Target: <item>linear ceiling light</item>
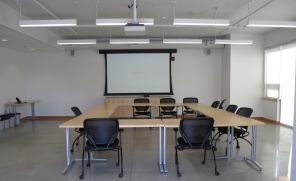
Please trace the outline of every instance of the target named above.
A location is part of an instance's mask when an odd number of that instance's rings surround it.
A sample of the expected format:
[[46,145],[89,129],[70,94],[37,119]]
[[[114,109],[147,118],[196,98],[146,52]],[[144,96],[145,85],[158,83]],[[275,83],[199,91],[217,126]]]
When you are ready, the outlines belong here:
[[150,40],[148,39],[110,39],[110,44],[149,44],[150,42]]
[[215,42],[215,44],[235,44],[248,45],[253,44],[253,40],[228,40],[220,39],[216,39]]
[[60,45],[67,45],[82,44],[96,44],[97,40],[96,42],[96,39],[71,39],[73,40],[67,39],[69,40],[57,40],[57,44]]
[[273,21],[257,20],[249,20],[248,25],[246,26],[259,27],[279,27],[292,28],[296,28],[296,21]]
[[179,44],[202,44],[202,39],[163,39],[163,43]]
[[19,26],[24,27],[47,27],[64,26],[77,26],[77,20],[75,19],[57,19],[53,20],[20,20],[19,22]]
[[[121,25],[125,25],[129,23],[132,23],[132,19],[96,19],[96,25],[101,26],[109,26],[113,25],[111,26]],[[149,25],[153,25],[154,23],[154,19],[138,19],[138,23],[140,24]]]
[[218,19],[181,19],[175,18],[174,21],[174,25],[192,25],[209,26],[229,26],[230,22],[230,20]]

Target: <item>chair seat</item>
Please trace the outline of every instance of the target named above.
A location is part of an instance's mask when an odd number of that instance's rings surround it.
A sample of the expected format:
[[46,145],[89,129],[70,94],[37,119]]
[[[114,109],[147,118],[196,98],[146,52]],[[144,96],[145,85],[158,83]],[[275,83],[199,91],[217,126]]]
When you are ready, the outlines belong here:
[[80,128],[79,127],[78,132],[83,133],[84,133],[84,128]]
[[86,143],[86,149],[87,151],[91,151],[96,150],[96,151],[103,150],[110,150],[117,149],[119,144],[119,140],[117,137],[112,144],[110,144],[107,148],[107,144],[96,144],[96,146],[95,146],[88,141]]
[[161,114],[166,115],[173,115],[177,114],[177,111],[171,111],[169,112],[165,111],[161,111]]
[[186,142],[183,138],[184,137],[180,137],[177,139],[178,145],[178,149],[204,149],[210,147],[210,142],[209,140],[203,143],[190,143],[190,144]]
[[192,110],[185,110],[184,109],[183,114],[194,114],[194,111]]
[[152,113],[149,111],[143,112],[137,111],[136,110],[135,115],[150,115]]
[[[228,127],[218,127],[218,132],[220,132],[220,134],[228,134]],[[231,130],[230,128],[230,132],[231,134]]]
[[243,129],[238,128],[234,128],[234,136],[237,137],[244,137],[248,136],[248,132]]

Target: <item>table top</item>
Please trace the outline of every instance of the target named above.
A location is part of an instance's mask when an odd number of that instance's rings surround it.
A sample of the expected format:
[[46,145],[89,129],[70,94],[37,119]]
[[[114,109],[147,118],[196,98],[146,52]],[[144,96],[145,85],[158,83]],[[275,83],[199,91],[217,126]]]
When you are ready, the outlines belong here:
[[[206,115],[211,117],[215,119],[214,126],[216,127],[239,126],[256,126],[265,125],[265,123],[249,118],[244,117],[221,109],[217,109],[200,103],[185,103],[187,104],[180,103],[175,104],[181,106],[185,105]],[[59,124],[59,128],[76,128],[83,127],[83,121],[88,118],[109,118],[118,106],[127,105],[125,102],[124,104],[118,103],[104,103],[106,104],[99,105],[86,111],[86,112],[81,115],[70,120],[60,125]],[[178,127],[179,125],[180,119],[162,119],[164,120],[156,119],[119,119],[121,128],[127,127],[163,127],[161,126],[170,127]],[[158,106],[162,104],[154,104],[148,103],[154,106]],[[130,106],[135,104],[131,102]],[[174,103],[169,105],[175,105]]]
[[15,106],[20,105],[29,104],[41,102],[40,100],[24,100],[26,101],[22,101],[21,103],[14,102],[10,102],[3,104],[6,105],[10,106],[17,105]]

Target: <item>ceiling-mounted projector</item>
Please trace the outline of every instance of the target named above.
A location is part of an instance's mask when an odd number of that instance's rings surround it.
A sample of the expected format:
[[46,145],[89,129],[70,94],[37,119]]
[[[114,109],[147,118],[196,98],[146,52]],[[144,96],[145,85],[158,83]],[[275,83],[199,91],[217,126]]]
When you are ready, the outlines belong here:
[[126,36],[144,36],[145,34],[145,28],[144,24],[129,23],[124,27]]

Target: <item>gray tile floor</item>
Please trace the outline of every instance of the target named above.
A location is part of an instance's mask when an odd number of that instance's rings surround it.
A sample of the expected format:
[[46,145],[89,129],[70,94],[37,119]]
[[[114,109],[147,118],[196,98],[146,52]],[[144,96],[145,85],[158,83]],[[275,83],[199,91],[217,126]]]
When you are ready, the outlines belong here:
[[[180,170],[182,174],[180,178],[176,176],[176,168],[174,164],[174,134],[172,130],[167,130],[167,160],[168,174],[159,174],[157,163],[158,157],[158,129],[152,130],[142,128],[132,129],[124,129],[123,136],[124,174],[123,178],[118,178],[119,168],[115,166],[117,156],[116,152],[102,152],[93,156],[98,157],[107,158],[108,162],[92,162],[91,167],[86,167],[84,180],[92,181],[93,180],[146,181],[157,180],[161,181],[188,180],[205,180],[210,181],[214,180],[241,181],[270,181],[275,180],[282,175],[286,175],[292,136],[292,129],[278,125],[268,124],[267,125],[258,127],[257,161],[263,166],[263,171],[258,171],[257,169],[240,158],[228,160],[224,159],[218,159],[217,161],[219,176],[214,176],[214,164],[211,153],[212,152],[208,152],[207,162],[204,166],[201,163],[203,155],[203,150],[188,150],[180,152]],[[37,120],[24,122],[22,127],[14,127],[6,130],[0,131],[0,180],[3,181],[50,181],[54,180],[65,181],[70,181],[81,180],[78,178],[81,173],[81,162],[76,162],[70,170],[64,175],[61,173],[65,166],[65,130],[57,127],[63,121],[53,120],[47,121]],[[241,148],[238,150],[234,149],[234,153],[239,156],[250,155],[250,146],[244,141],[240,140]],[[223,155],[225,151],[226,137],[222,137],[217,144],[216,156]],[[81,157],[81,145],[75,147],[74,157]],[[73,140],[78,134],[71,130],[71,139]]]

